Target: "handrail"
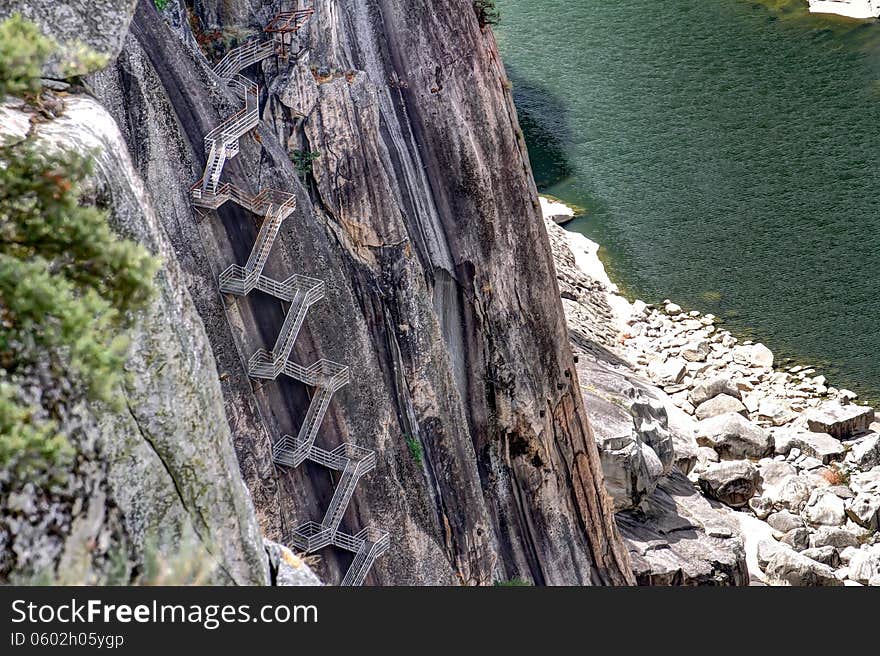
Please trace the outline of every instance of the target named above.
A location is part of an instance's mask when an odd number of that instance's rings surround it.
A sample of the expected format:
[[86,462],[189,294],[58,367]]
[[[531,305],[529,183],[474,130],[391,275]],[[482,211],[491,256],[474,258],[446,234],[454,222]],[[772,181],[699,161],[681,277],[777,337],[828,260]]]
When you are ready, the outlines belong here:
[[308,367],[304,367],[291,361],[287,361],[284,366],[284,372],[287,376],[309,385],[331,388],[334,392],[349,383],[350,373],[348,367],[325,359],[322,359]]
[[275,379],[282,374],[315,388],[309,407],[296,436],[285,435],[271,443],[272,461],[280,466],[297,467],[307,459],[341,473],[334,493],[321,522],[309,521],[294,528],[284,539],[296,549],[312,553],[332,544],[356,555],[342,581],[343,585],[360,585],[376,558],[389,548],[388,533],[368,527],[353,535],[342,532],[339,528],[360,478],[375,468],[377,459],[375,451],[345,442],[329,451],[315,445],[316,437],[334,393],[349,382],[350,372],[347,366],[323,358],[306,367],[292,361],[290,356],[310,307],[324,297],[325,282],[294,273],[282,282],[267,277],[263,271],[282,224],[296,210],[296,195],[278,190],[264,189],[254,196],[228,182],[220,182],[226,160],[238,155],[241,138],[259,124],[259,87],[240,74],[244,69],[276,53],[284,55],[283,35],[300,29],[314,9],[278,13],[264,31],[281,35],[280,48],[276,47],[276,41],[253,39],[229,51],[212,69],[216,77],[243,101],[243,107],[224,119],[204,136],[206,162],[202,178],[189,189],[192,205],[215,210],[231,201],[264,219],[245,265],[232,264],[219,274],[218,283],[222,293],[246,296],[255,288],[290,305],[271,352],[261,347],[248,360],[248,373],[252,378]]
[[352,552],[356,552],[364,545],[365,541],[354,536],[349,535],[341,531],[337,531],[334,537],[333,542],[334,545]]
[[275,53],[276,49],[274,42],[270,40],[266,41],[249,40],[244,44],[230,50],[215,66],[213,70],[218,77],[225,79],[237,74],[243,69],[268,57]]
[[[341,584],[342,586],[361,585],[376,558],[386,552],[390,545],[390,540],[387,532],[379,531],[378,539],[363,539],[358,549],[355,557]],[[354,542],[360,539],[361,531],[355,538]],[[369,531],[378,531],[371,527],[367,527]]]
[[321,523],[335,532],[338,528],[361,474],[361,462],[349,460],[344,469]]
[[271,33],[286,33],[298,31],[314,13],[314,8],[303,9],[279,13],[264,27],[264,31]]

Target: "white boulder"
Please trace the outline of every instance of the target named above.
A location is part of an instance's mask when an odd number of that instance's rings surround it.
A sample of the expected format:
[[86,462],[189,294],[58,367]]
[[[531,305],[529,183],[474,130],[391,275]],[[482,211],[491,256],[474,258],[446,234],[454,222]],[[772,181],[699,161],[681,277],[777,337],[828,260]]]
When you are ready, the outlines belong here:
[[756,492],[759,479],[756,468],[750,462],[743,460],[737,461],[728,461],[712,464],[704,472],[699,475],[698,483],[705,494],[731,507],[737,508],[746,505]]
[[847,505],[846,512],[852,521],[867,529],[874,531],[880,530],[880,496],[866,493],[860,493]]
[[698,420],[702,420],[732,412],[747,416],[748,412],[746,408],[739,399],[725,394],[720,394],[696,406],[695,415]]
[[767,577],[773,582],[795,586],[843,586],[842,581],[836,577],[832,568],[807,557],[790,549],[779,549],[771,554],[764,570]]
[[776,434],[777,444],[777,451],[781,442],[788,446],[788,450],[793,447],[800,449],[802,453],[816,458],[824,464],[827,464],[842,457],[845,453],[845,447],[840,441],[825,433],[791,431],[785,434],[780,441],[780,434]]
[[849,564],[849,575],[851,579],[863,584],[869,584],[872,580],[880,575],[880,544],[869,548],[862,548],[851,556]]
[[704,340],[698,340],[700,341],[691,342],[686,344],[681,348],[680,353],[683,358],[689,362],[704,362],[707,358],[711,351],[711,349],[708,341]]
[[712,417],[699,422],[697,429],[696,438],[699,445],[712,447],[722,459],[758,458],[771,454],[773,450],[773,438],[767,431],[750,422],[738,412],[729,412],[724,414]]
[[805,521],[812,526],[840,526],[846,522],[846,515],[844,502],[841,498],[826,489],[814,489],[811,494],[801,514]]
[[876,466],[880,465],[880,434],[873,433],[858,441],[853,445],[848,458],[853,464],[863,471],[869,470]]
[[807,424],[811,432],[827,433],[840,440],[847,439],[856,434],[868,431],[870,425],[874,419],[874,409],[868,406],[861,406],[849,404],[845,405],[835,401],[823,403],[820,407],[808,411],[806,415]]

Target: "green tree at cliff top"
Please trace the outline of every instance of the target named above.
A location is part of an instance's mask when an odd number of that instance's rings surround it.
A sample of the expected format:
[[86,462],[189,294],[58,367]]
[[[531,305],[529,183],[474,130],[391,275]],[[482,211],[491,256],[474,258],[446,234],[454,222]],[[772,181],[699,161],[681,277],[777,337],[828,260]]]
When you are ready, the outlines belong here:
[[53,42],[43,37],[36,26],[22,19],[17,13],[0,24],[0,99],[7,95],[32,95],[38,93],[40,86],[40,75],[42,66],[47,57],[55,50]]
[[[76,153],[48,152],[32,137],[4,140],[0,146],[0,486],[28,481],[40,484],[59,478],[75,453],[59,423],[65,403],[80,400],[115,403],[128,343],[126,332],[133,313],[145,307],[151,297],[157,262],[139,245],[118,238],[110,229],[104,211],[81,204],[82,184],[91,174],[91,161]],[[42,62],[52,48],[33,26],[15,16],[0,24],[0,94],[37,95]],[[48,389],[24,389],[21,380],[38,378]]]

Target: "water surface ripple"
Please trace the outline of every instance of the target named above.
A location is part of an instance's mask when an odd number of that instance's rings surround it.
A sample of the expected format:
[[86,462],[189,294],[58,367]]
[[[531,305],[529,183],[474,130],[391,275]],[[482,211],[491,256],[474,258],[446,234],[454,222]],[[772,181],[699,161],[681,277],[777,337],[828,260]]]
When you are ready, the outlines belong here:
[[640,0],[497,0],[503,21],[495,30],[514,83],[514,91],[541,190],[586,208],[589,214],[569,226],[600,243],[612,275],[631,294],[653,302],[669,297],[683,305],[719,315],[735,333],[761,339],[779,355],[818,365],[835,383],[880,398],[880,295],[877,288],[880,266],[880,24],[807,14],[802,0],[677,0],[668,4]]

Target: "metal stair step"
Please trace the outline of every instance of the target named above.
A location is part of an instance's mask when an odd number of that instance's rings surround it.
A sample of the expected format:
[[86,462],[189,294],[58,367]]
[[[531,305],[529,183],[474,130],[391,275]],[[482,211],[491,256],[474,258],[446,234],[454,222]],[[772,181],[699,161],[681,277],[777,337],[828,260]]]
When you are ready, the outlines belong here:
[[[275,38],[269,40],[253,39],[230,50],[212,70],[244,105],[239,111],[223,120],[203,137],[207,156],[202,179],[191,188],[190,193],[194,207],[217,209],[230,200],[251,212],[265,217],[245,266],[232,265],[220,274],[218,281],[221,292],[245,296],[255,288],[291,304],[271,352],[261,348],[248,360],[248,373],[254,378],[275,379],[282,373],[316,389],[297,436],[286,435],[272,444],[272,460],[277,465],[296,467],[308,459],[341,473],[335,490],[321,523],[308,522],[295,528],[286,539],[297,549],[313,551],[333,544],[356,554],[342,581],[343,585],[362,585],[376,558],[389,549],[388,533],[367,527],[353,536],[338,530],[360,478],[376,467],[376,453],[348,442],[328,451],[315,445],[316,436],[334,393],[350,381],[348,367],[323,359],[308,367],[299,365],[289,359],[309,308],[324,296],[324,282],[296,274],[283,281],[272,280],[262,273],[282,224],[296,209],[296,196],[276,190],[264,190],[253,197],[229,183],[220,184],[226,160],[240,154],[240,139],[259,124],[259,87],[242,75],[241,71],[279,52]],[[265,30],[276,35],[299,31],[314,9],[278,13]]]

